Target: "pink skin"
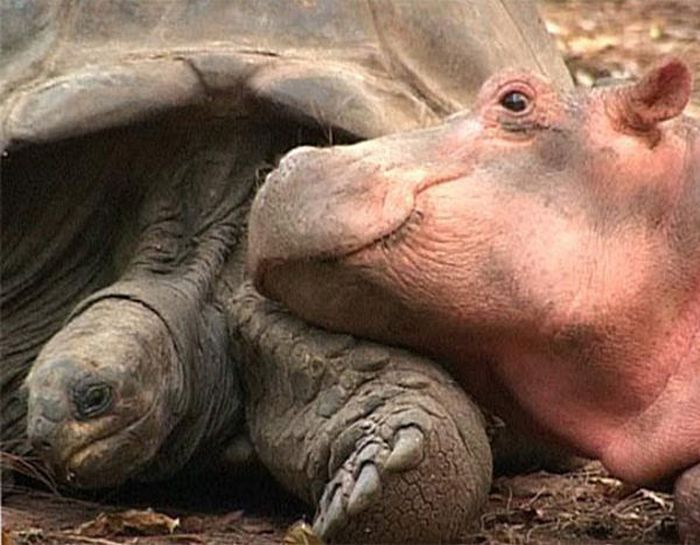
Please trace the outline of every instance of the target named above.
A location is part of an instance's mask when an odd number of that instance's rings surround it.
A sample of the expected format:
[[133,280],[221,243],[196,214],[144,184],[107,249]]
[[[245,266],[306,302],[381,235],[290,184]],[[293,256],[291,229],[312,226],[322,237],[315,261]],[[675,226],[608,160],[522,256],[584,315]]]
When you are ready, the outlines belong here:
[[[250,225],[249,269],[260,292],[282,302],[305,319],[324,327],[413,348],[444,361],[467,391],[511,420],[603,461],[610,471],[629,482],[648,483],[676,474],[700,461],[700,305],[700,126],[680,115],[690,96],[691,77],[685,64],[671,58],[656,66],[637,84],[563,96],[534,74],[509,71],[492,77],[484,86],[471,113],[454,116],[441,126],[348,146],[319,150],[303,148],[291,153],[268,180],[253,207]],[[513,91],[525,96],[527,107],[517,113],[502,102]]]

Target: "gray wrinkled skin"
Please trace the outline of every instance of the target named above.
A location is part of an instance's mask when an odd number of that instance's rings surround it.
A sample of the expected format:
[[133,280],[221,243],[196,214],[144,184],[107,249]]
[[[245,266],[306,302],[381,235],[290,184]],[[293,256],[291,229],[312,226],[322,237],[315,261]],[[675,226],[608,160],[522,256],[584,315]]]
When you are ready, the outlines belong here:
[[407,352],[318,330],[294,318],[246,285],[232,299],[232,307],[239,320],[234,337],[240,339],[240,349],[250,371],[243,373],[247,393],[248,427],[260,458],[279,481],[318,508],[314,529],[322,536],[338,536],[354,542],[400,542],[407,539],[418,544],[455,540],[484,503],[490,486],[491,456],[481,413],[446,373],[430,362]]
[[312,329],[260,298],[244,283],[242,248],[249,204],[265,171],[293,146],[355,140],[427,125],[468,104],[484,78],[508,64],[540,69],[565,88],[571,83],[531,4],[520,0],[420,2],[326,0],[312,3],[281,0],[195,3],[180,1],[93,2],[40,0],[0,0],[0,145],[3,149],[0,260],[2,335],[0,342],[2,450],[41,456],[63,483],[82,488],[111,487],[132,480],[153,480],[234,460],[250,439],[259,458],[288,489],[318,506],[315,527],[324,538],[360,541],[453,541],[479,509],[489,486],[491,460],[480,412],[433,363],[405,353]]

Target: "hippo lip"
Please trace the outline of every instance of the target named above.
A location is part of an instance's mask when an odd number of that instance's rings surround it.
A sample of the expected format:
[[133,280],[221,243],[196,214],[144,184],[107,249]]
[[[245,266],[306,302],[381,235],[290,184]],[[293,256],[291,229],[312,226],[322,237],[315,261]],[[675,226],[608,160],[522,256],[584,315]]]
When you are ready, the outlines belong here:
[[424,215],[418,208],[414,208],[401,224],[394,229],[383,235],[359,247],[337,255],[334,259],[343,261],[376,249],[389,250],[394,245],[399,243],[412,230],[420,225],[423,219]]
[[397,224],[388,226],[386,230],[381,231],[369,240],[357,241],[353,244],[342,244],[332,250],[319,251],[308,255],[271,256],[256,256],[256,259],[249,259],[248,264],[249,273],[258,289],[263,293],[269,292],[266,288],[266,279],[271,272],[280,268],[284,268],[287,264],[299,261],[323,261],[332,262],[347,259],[398,238],[410,222],[415,212],[415,203],[410,208]]
[[354,244],[346,244],[340,245],[332,251],[325,251],[307,255],[280,257],[275,256],[265,257],[256,256],[248,262],[249,273],[258,289],[263,293],[273,294],[266,289],[266,277],[272,271],[283,268],[289,263],[314,261],[339,262],[350,260],[357,256],[380,249],[386,251],[403,240],[408,233],[414,231],[422,223],[424,214],[418,206],[417,200],[420,194],[439,184],[452,182],[464,174],[449,173],[441,177],[426,178],[410,192],[410,207],[406,208],[400,220],[394,224],[388,225],[386,229],[377,233],[371,238],[363,241],[359,240]]
[[[352,252],[386,236],[399,229],[414,208],[414,192],[384,188],[378,166],[361,165],[366,169],[357,178],[359,183],[343,183],[342,177],[333,172],[320,174],[306,167],[296,167],[291,173],[283,160],[278,169],[270,174],[256,199],[252,213],[251,246],[261,260],[272,261],[295,259],[321,259],[338,257]],[[347,173],[352,173],[359,158],[341,159],[332,168],[341,168]],[[291,154],[287,162],[293,161],[296,155]],[[367,198],[370,192],[376,193]]]

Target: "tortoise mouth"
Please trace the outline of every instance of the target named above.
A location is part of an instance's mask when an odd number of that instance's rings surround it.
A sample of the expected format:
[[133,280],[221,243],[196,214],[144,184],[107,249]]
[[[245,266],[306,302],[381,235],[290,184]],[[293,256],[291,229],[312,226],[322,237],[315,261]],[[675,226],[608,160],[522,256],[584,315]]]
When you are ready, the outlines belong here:
[[149,410],[146,414],[131,419],[117,428],[112,428],[86,441],[77,443],[71,442],[72,448],[56,459],[52,464],[54,472],[58,478],[71,487],[85,489],[98,489],[118,486],[136,476],[141,469],[152,459],[162,443],[158,438],[153,411]]
[[[73,452],[66,460],[65,467],[59,475],[63,481],[71,487],[85,489],[96,489],[113,487],[122,484],[135,474],[148,460],[139,460],[140,450],[137,445],[130,445],[129,449],[123,448],[119,445],[114,449],[115,437],[109,436],[86,445]],[[130,459],[120,456],[114,456],[115,452],[126,452]],[[110,453],[107,458],[106,453]]]

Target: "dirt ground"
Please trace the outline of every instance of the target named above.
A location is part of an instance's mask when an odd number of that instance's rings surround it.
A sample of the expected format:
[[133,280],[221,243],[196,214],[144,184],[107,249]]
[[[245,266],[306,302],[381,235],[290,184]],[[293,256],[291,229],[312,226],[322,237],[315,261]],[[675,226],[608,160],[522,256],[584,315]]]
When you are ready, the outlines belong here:
[[[78,499],[21,487],[2,498],[2,545],[130,544],[137,545],[189,544],[236,545],[281,544],[290,525],[314,514],[276,487],[271,480],[263,477],[244,482],[202,478],[134,488],[118,493]],[[487,510],[464,540],[465,544],[583,544],[677,543],[672,497],[666,494],[630,488],[606,475],[597,463],[591,463],[576,471],[559,475],[542,472],[496,479]],[[700,79],[700,0],[540,0],[540,10],[578,84],[591,86],[598,77],[628,78],[635,75],[661,55],[674,54],[685,58]],[[285,543],[310,544],[319,543],[298,529]],[[689,113],[700,116],[700,85],[697,86]]]
[[[4,545],[62,545],[75,544],[114,545],[118,543],[141,545],[207,544],[218,545],[263,545],[282,544],[289,527],[314,515],[306,506],[285,494],[269,478],[259,477],[245,481],[223,481],[219,478],[201,478],[148,486],[133,487],[119,493],[78,499],[20,487],[4,499],[3,512]],[[542,472],[496,479],[487,509],[464,539],[464,544],[527,544],[550,545],[561,543],[572,545],[588,543],[619,545],[631,543],[677,543],[671,496],[666,494],[630,488],[607,476],[598,463],[590,463],[576,471],[560,475]],[[295,545],[316,545],[313,541],[294,540],[284,542]]]
[[[538,4],[549,31],[555,38],[578,85],[590,86],[599,78],[627,78],[635,76],[657,59],[665,55],[674,55],[683,58],[690,66],[697,80],[700,76],[700,0],[539,0]],[[700,115],[700,85],[696,84],[689,113],[696,116]]]

